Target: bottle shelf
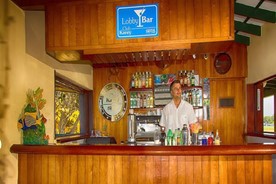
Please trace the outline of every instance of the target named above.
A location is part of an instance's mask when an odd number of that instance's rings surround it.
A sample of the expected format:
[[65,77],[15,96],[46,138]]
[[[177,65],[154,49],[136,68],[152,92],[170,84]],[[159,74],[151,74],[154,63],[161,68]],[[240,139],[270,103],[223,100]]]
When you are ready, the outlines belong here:
[[198,89],[203,89],[203,87],[201,86],[182,86],[182,90],[183,90],[186,91],[184,90]]
[[149,91],[153,91],[153,88],[130,88],[129,91],[133,92],[131,91],[136,92],[138,92],[143,91],[141,92],[146,91],[148,92]]

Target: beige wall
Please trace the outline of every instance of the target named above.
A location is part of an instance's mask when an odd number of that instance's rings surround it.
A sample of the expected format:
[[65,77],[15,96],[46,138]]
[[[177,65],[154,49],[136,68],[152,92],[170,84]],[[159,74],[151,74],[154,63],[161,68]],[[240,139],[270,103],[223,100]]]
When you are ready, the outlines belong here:
[[249,47],[248,48],[248,74],[247,83],[254,83],[260,80],[276,74],[276,44],[275,46],[276,40],[276,24],[270,24],[268,23],[263,26],[262,27],[262,36],[258,37],[259,36],[252,36],[251,39],[251,43]]
[[[5,62],[9,69],[6,73],[7,77],[4,88],[5,95],[3,101],[7,106],[3,111],[3,115],[0,119],[0,138],[2,143],[0,168],[0,183],[8,183],[10,184],[17,183],[17,155],[9,152],[11,145],[21,143],[21,131],[17,129],[17,119],[25,103],[26,97],[26,93],[28,89],[35,89],[39,87],[44,88],[43,96],[47,101],[46,105],[42,110],[42,112],[47,119],[46,128],[46,132],[50,137],[50,143],[53,143],[54,139],[54,73],[55,69],[59,73],[65,76],[76,83],[80,84],[87,89],[92,89],[93,73],[92,67],[87,65],[72,65],[62,64],[56,61],[45,53],[44,40],[44,27],[35,26],[36,25],[44,25],[44,14],[40,12],[28,12],[27,18],[34,16],[36,19],[32,21],[28,21],[29,24],[34,26],[27,26],[27,31],[32,31],[31,37],[25,35],[25,13],[8,0],[8,5],[9,15],[12,19],[7,27],[7,40],[8,56]],[[37,46],[33,50],[37,55],[26,52],[26,44],[30,50],[29,43],[33,43]],[[4,168],[1,163],[5,164]]]

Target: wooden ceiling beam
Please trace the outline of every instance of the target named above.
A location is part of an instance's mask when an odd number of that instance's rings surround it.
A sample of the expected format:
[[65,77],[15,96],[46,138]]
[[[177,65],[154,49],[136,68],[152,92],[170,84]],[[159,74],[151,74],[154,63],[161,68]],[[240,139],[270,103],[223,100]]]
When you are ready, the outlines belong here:
[[251,34],[258,36],[261,36],[261,26],[256,25],[252,24],[245,23],[243,22],[235,21],[234,24],[235,30],[238,31],[239,31]]
[[276,23],[276,12],[274,11],[269,11],[264,9],[256,8],[242,4],[235,2],[234,7],[234,13],[240,15],[247,17],[253,18],[264,21],[272,23]]
[[250,45],[250,38],[246,36],[237,34],[235,34],[235,42],[247,45],[247,46]]

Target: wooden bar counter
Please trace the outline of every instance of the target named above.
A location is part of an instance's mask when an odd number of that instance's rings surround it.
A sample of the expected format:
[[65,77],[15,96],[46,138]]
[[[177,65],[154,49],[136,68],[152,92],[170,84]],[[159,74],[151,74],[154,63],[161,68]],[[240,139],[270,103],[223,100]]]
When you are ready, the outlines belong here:
[[19,166],[18,183],[24,183],[28,184],[37,183],[89,183],[101,184],[105,183],[110,184],[115,183],[119,184],[123,183],[127,184],[138,183],[148,184],[158,183],[171,184],[184,183],[240,183],[272,183],[272,154],[276,154],[276,145],[249,144],[247,145],[231,145],[209,146],[144,146],[122,145],[51,145],[43,146],[13,145],[10,150],[13,153],[17,153]]

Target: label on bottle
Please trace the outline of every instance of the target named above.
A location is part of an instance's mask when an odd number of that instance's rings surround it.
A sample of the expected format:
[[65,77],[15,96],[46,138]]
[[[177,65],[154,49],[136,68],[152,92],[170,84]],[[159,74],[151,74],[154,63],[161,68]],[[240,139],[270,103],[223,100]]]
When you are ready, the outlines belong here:
[[219,139],[215,139],[214,143],[216,144],[214,145],[220,145],[220,140]]

